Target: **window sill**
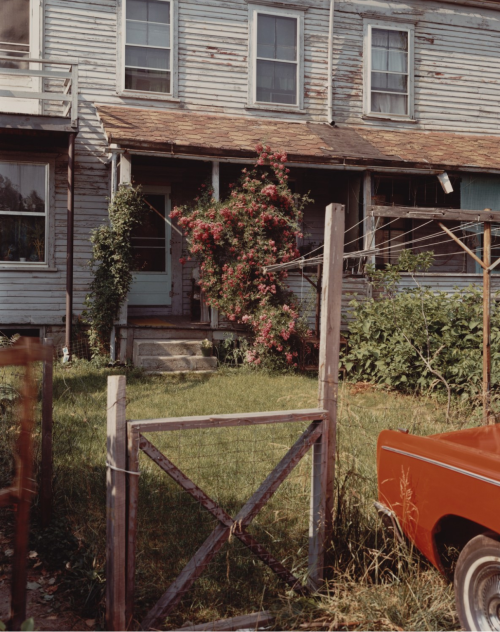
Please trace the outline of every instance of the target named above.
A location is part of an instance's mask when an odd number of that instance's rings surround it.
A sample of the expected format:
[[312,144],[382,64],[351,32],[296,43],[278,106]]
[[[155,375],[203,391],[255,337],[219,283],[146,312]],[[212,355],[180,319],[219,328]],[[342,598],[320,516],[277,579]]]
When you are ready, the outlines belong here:
[[48,272],[56,272],[59,270],[55,267],[51,267],[46,264],[42,264],[42,265],[34,263],[28,264],[16,263],[10,264],[0,263],[0,270],[6,271],[27,272],[39,271]]
[[415,119],[410,117],[398,116],[394,116],[382,114],[381,115],[373,114],[363,115],[361,118],[364,120],[371,120],[384,121],[406,123],[415,124],[419,122]]
[[164,101],[178,103],[182,102],[179,98],[169,95],[165,95],[158,93],[137,91],[127,90],[117,91],[116,95],[124,98],[145,99],[151,101]]
[[298,107],[288,106],[290,107],[267,105],[253,104],[251,105],[246,105],[245,108],[247,110],[257,110],[275,112],[283,113],[306,114],[307,111]]

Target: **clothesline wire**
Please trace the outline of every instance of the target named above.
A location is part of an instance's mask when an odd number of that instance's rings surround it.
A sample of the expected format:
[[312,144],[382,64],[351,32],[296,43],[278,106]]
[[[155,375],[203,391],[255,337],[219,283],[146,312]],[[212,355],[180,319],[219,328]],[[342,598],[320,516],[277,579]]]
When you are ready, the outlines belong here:
[[[430,235],[421,237],[417,239],[413,239],[410,243],[412,247],[417,243],[431,239],[438,236],[447,234],[443,231],[439,231]],[[388,246],[384,248],[377,248],[377,254],[384,252],[388,250],[397,250],[399,246]],[[447,240],[432,243],[430,244],[426,244],[426,248],[443,243],[452,241],[452,238],[445,239]],[[399,249],[407,249],[408,244],[400,244]],[[404,234],[398,236],[398,238],[404,236]]]

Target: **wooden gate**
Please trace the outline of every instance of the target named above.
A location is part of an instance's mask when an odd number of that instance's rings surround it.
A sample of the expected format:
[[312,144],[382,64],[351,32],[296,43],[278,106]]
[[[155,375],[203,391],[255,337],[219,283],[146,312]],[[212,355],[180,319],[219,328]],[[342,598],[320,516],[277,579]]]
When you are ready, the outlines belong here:
[[[173,610],[230,536],[236,537],[286,584],[299,594],[304,594],[318,585],[322,575],[326,497],[327,445],[324,439],[328,428],[328,414],[326,410],[316,409],[146,420],[126,421],[125,392],[125,376],[108,377],[108,560],[107,577],[108,629],[127,629],[132,619],[133,611],[138,502],[139,453],[140,449],[184,490],[219,521],[216,527],[142,622],[141,627],[145,630],[152,629]],[[312,422],[235,516],[231,516],[189,478],[143,434],[172,431],[297,422]],[[312,446],[313,460],[310,519],[309,572],[309,585],[304,585],[278,560],[248,532],[247,528]]]

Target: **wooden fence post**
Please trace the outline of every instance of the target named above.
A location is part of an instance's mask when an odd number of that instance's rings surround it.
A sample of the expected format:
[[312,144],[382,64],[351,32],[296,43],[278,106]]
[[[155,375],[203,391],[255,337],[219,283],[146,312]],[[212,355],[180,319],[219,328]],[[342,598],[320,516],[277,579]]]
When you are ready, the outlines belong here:
[[310,530],[309,571],[311,583],[317,587],[323,578],[325,545],[332,532],[333,524],[334,483],[336,447],[337,402],[338,384],[340,340],[344,231],[345,223],[344,205],[330,204],[326,209],[325,217],[324,262],[322,284],[321,325],[319,363],[319,380],[318,407],[328,411],[328,416],[324,423],[324,432],[313,448],[313,461]]
[[[126,629],[129,629],[131,623],[133,618],[135,583],[135,565],[138,507],[139,481],[139,476],[135,475],[128,475],[128,482],[127,519],[127,546],[126,569]],[[139,472],[139,430],[130,426],[127,428],[128,453],[127,464],[127,469],[132,472]]]
[[106,629],[114,631],[126,629],[126,485],[126,458],[127,440],[126,417],[126,378],[122,376],[109,376],[108,381],[107,406],[107,495],[106,499],[107,507],[106,589]]
[[483,424],[494,424],[494,417],[491,410],[491,396],[490,392],[491,384],[491,324],[490,320],[491,300],[491,271],[489,267],[491,263],[491,222],[484,222],[483,249],[483,261],[484,265],[483,274]]
[[41,480],[40,498],[42,527],[46,528],[50,522],[52,513],[53,496],[52,491],[53,465],[52,436],[53,430],[53,342],[45,337],[44,344],[49,350],[50,356],[45,359],[43,363],[42,398],[42,415]]

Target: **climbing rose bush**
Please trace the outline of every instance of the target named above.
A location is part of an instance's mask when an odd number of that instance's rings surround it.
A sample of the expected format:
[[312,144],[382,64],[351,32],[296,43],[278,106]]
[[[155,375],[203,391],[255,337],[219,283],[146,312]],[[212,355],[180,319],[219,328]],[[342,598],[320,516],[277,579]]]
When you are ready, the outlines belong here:
[[231,192],[229,198],[218,203],[212,196],[212,190],[205,186],[193,206],[175,207],[171,214],[187,236],[189,259],[194,258],[200,262],[200,284],[206,295],[208,304],[226,314],[229,320],[248,325],[253,333],[253,342],[246,355],[247,362],[255,365],[296,366],[300,341],[310,333],[300,312],[297,298],[286,286],[287,271],[265,272],[264,267],[290,261],[299,256],[296,239],[302,237],[301,226],[304,206],[311,201],[308,197],[292,194],[288,185],[289,171],[285,166],[288,157],[284,152],[274,151],[268,146],[257,145],[257,163],[252,170],[243,169],[239,183],[230,186]]

